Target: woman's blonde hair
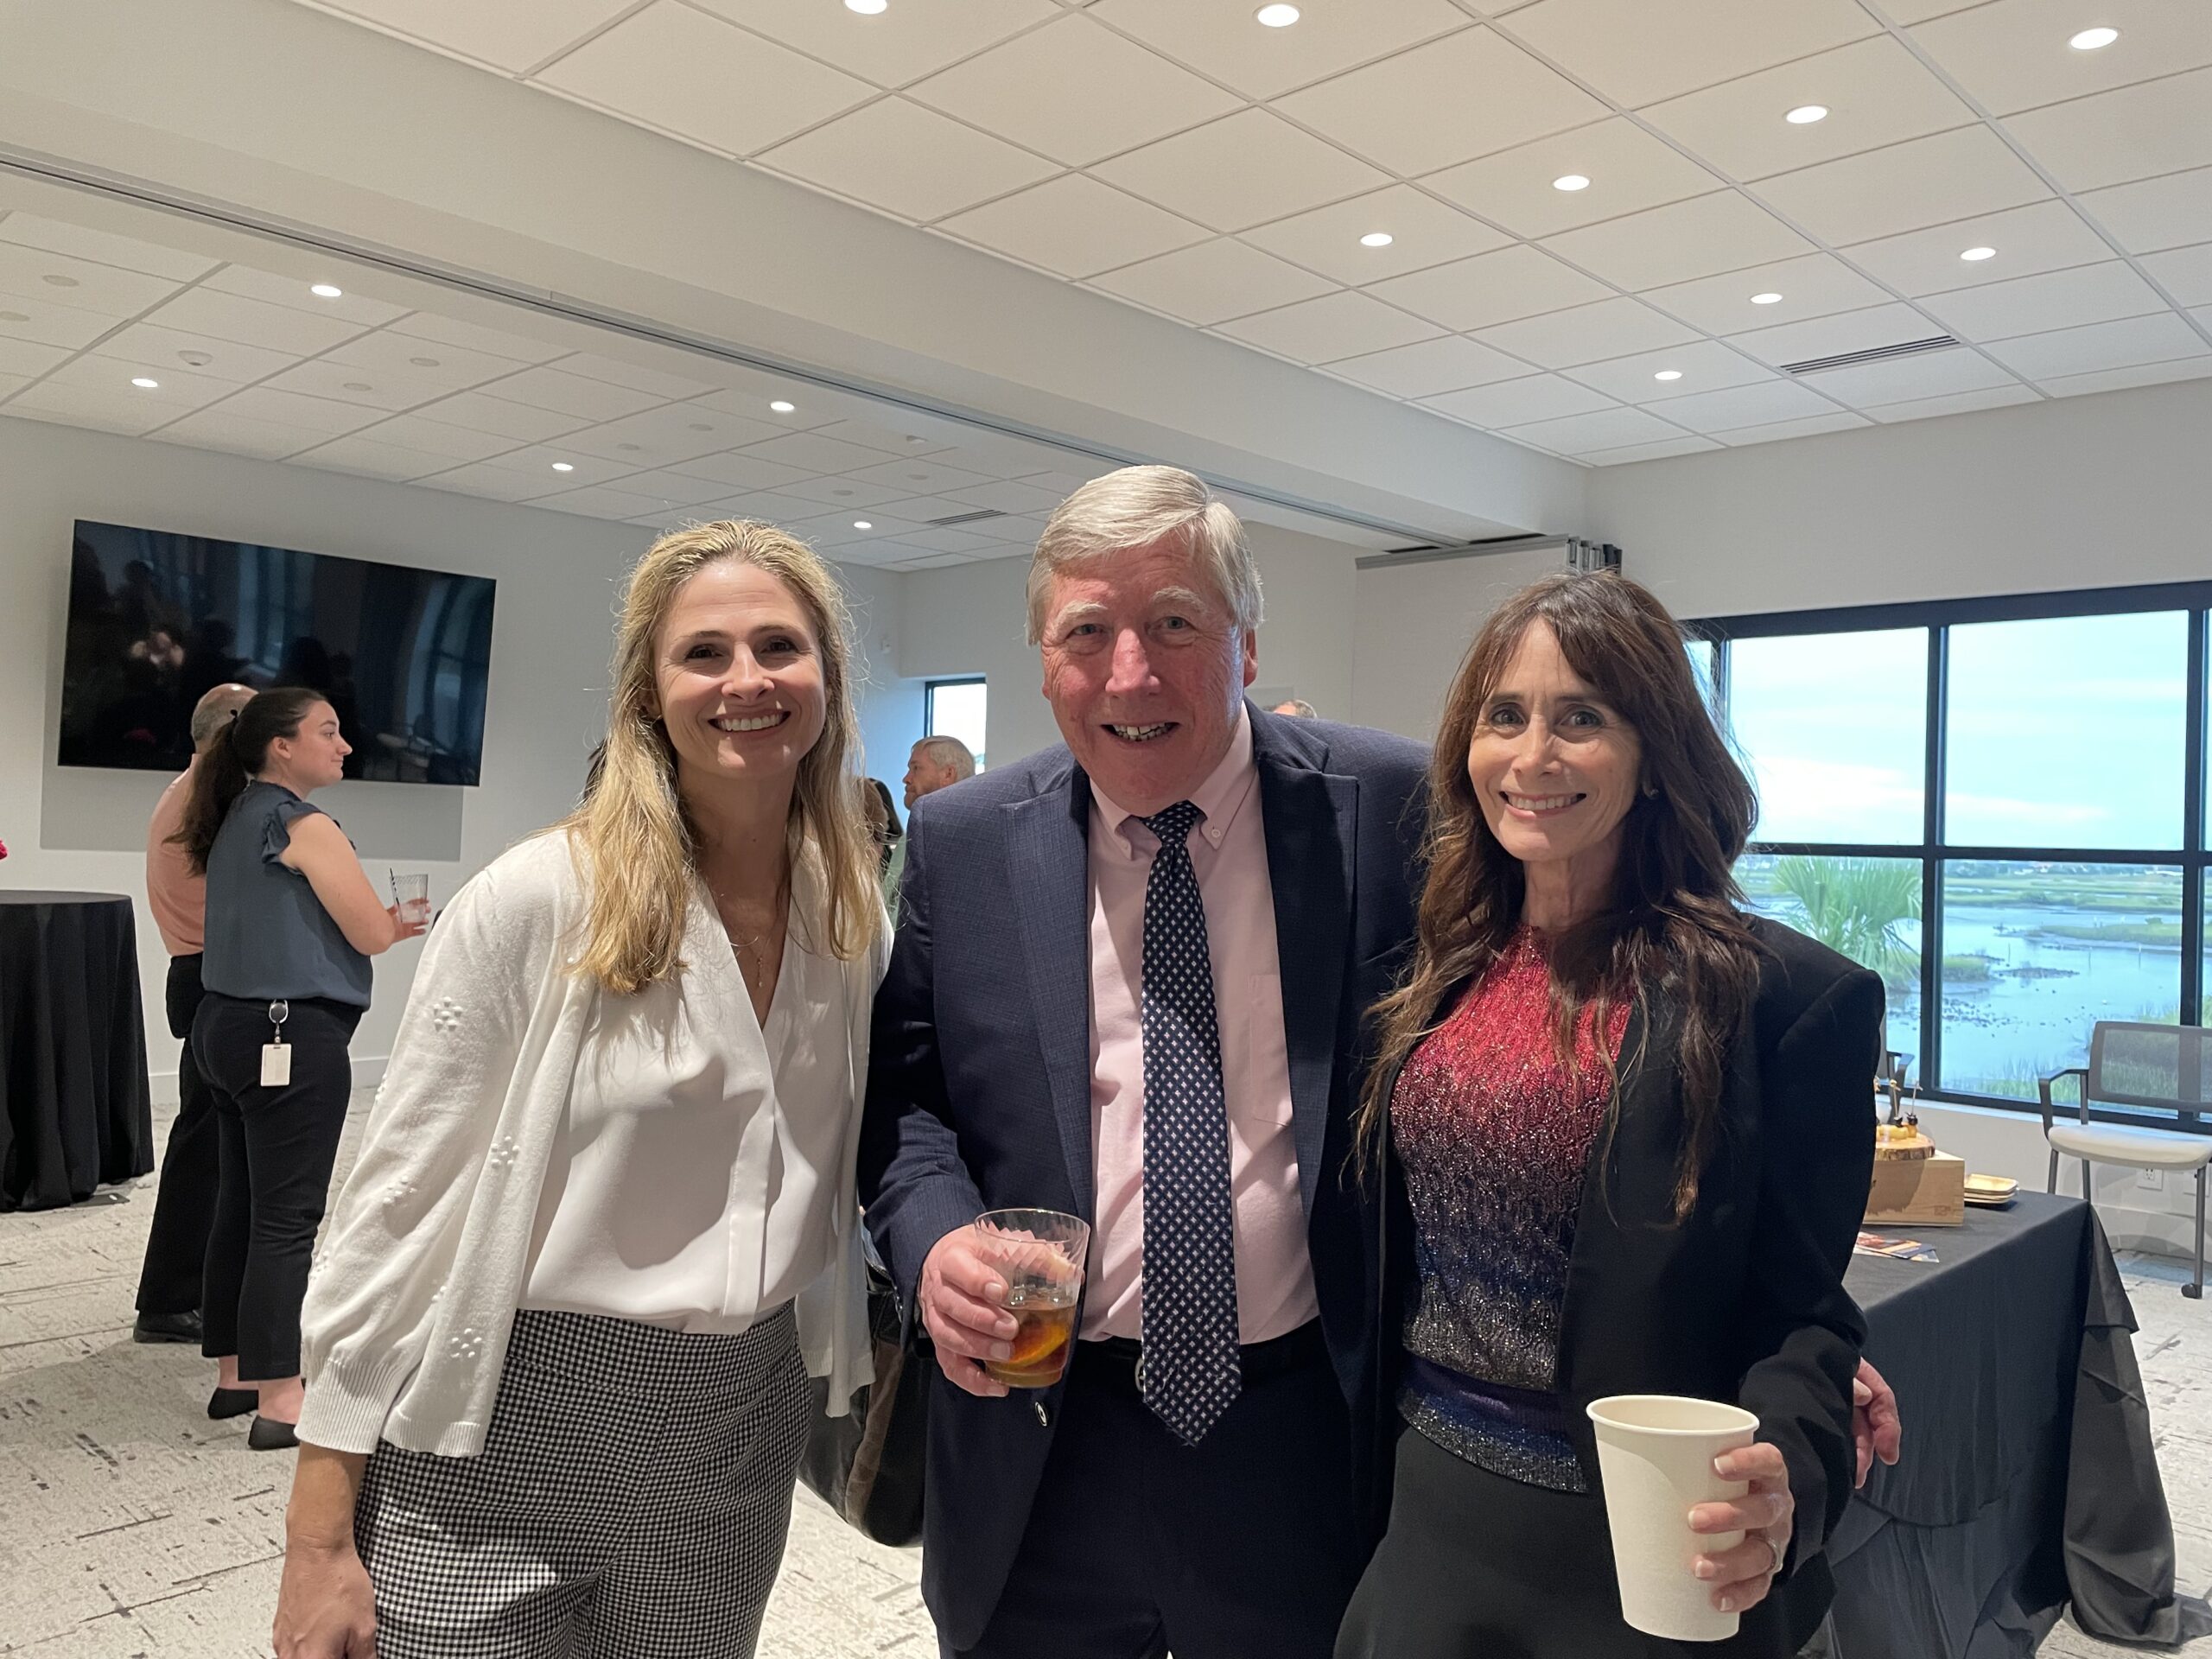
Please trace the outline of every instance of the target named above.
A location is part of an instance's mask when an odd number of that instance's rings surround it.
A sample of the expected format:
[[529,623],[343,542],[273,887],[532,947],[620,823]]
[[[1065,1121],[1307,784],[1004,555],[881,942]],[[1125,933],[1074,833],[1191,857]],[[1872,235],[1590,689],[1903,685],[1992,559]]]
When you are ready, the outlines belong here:
[[683,929],[696,881],[696,837],[677,791],[676,756],[664,723],[654,713],[659,634],[680,588],[700,570],[728,559],[751,564],[779,580],[801,602],[814,633],[823,667],[826,707],[823,733],[798,764],[785,840],[793,871],[810,861],[825,895],[821,944],[839,959],[852,960],[874,944],[881,916],[874,851],[849,772],[860,745],[852,690],[849,617],[839,587],[827,564],[804,543],[771,525],[724,520],[673,531],[658,539],[631,574],[617,626],[607,730],[601,767],[585,801],[562,825],[588,869],[590,897],[585,944],[575,967],[612,993],[629,995],[680,971]]

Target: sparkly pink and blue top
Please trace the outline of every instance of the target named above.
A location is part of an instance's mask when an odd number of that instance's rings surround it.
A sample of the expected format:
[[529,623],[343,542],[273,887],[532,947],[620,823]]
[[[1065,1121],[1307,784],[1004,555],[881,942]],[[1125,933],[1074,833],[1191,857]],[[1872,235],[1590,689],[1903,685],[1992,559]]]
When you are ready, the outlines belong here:
[[1402,1169],[1414,1220],[1418,1302],[1403,1331],[1408,1358],[1399,1406],[1404,1420],[1438,1445],[1491,1471],[1529,1484],[1574,1493],[1586,1491],[1554,1389],[1567,1271],[1586,1171],[1610,1100],[1605,1054],[1617,1062],[1629,1014],[1625,1005],[1612,1009],[1600,1052],[1593,1015],[1586,1010],[1577,1031],[1572,1070],[1554,1054],[1548,965],[1541,935],[1525,926],[1474,984],[1443,1025],[1415,1047],[1395,1084],[1390,1108],[1393,1148]]

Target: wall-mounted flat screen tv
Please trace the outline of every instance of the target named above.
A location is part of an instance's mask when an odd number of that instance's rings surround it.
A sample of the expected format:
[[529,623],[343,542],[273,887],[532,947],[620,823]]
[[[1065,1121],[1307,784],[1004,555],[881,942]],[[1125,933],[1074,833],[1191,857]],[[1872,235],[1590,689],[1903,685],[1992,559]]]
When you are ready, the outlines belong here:
[[219,683],[310,687],[328,696],[352,749],[344,775],[371,780],[473,785],[480,780],[495,591],[493,579],[79,519],[72,549],[58,760],[61,766],[176,772],[190,759],[189,717],[200,694]]

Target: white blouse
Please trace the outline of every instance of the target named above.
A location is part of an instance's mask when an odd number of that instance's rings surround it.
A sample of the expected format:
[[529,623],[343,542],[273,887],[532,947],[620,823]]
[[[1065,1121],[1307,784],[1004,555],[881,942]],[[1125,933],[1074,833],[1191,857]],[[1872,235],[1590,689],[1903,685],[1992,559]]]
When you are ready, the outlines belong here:
[[739,1333],[811,1284],[832,1260],[839,1243],[831,1225],[845,1151],[848,1107],[847,976],[835,957],[808,949],[808,918],[821,912],[812,881],[796,883],[784,953],[766,1025],[758,1020],[732,947],[707,904],[694,904],[683,947],[687,971],[631,998],[601,998],[582,1040],[563,1119],[556,1132],[537,1210],[520,1306],[626,1318],[687,1332]]

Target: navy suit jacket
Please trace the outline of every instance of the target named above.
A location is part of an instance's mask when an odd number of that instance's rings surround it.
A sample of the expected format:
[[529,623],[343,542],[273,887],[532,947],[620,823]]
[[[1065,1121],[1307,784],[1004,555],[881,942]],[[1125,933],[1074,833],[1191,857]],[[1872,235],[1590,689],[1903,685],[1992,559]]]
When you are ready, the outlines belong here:
[[[869,1081],[860,1152],[860,1188],[868,1227],[912,1319],[923,1259],[942,1236],[990,1208],[1040,1205],[1095,1220],[1090,1065],[1089,779],[1061,746],[925,798],[910,818],[899,932],[874,1005]],[[1370,1421],[1376,1376],[1373,1211],[1344,1170],[1363,1067],[1364,1019],[1409,948],[1426,747],[1367,728],[1275,716],[1250,709],[1280,957],[1295,1143],[1320,1320],[1355,1424]],[[976,1644],[997,1604],[1024,1532],[1065,1386],[984,1400],[959,1390],[933,1368],[925,1491],[924,1594],[942,1637],[957,1649]],[[1373,1478],[1356,1445],[1356,1478]]]

